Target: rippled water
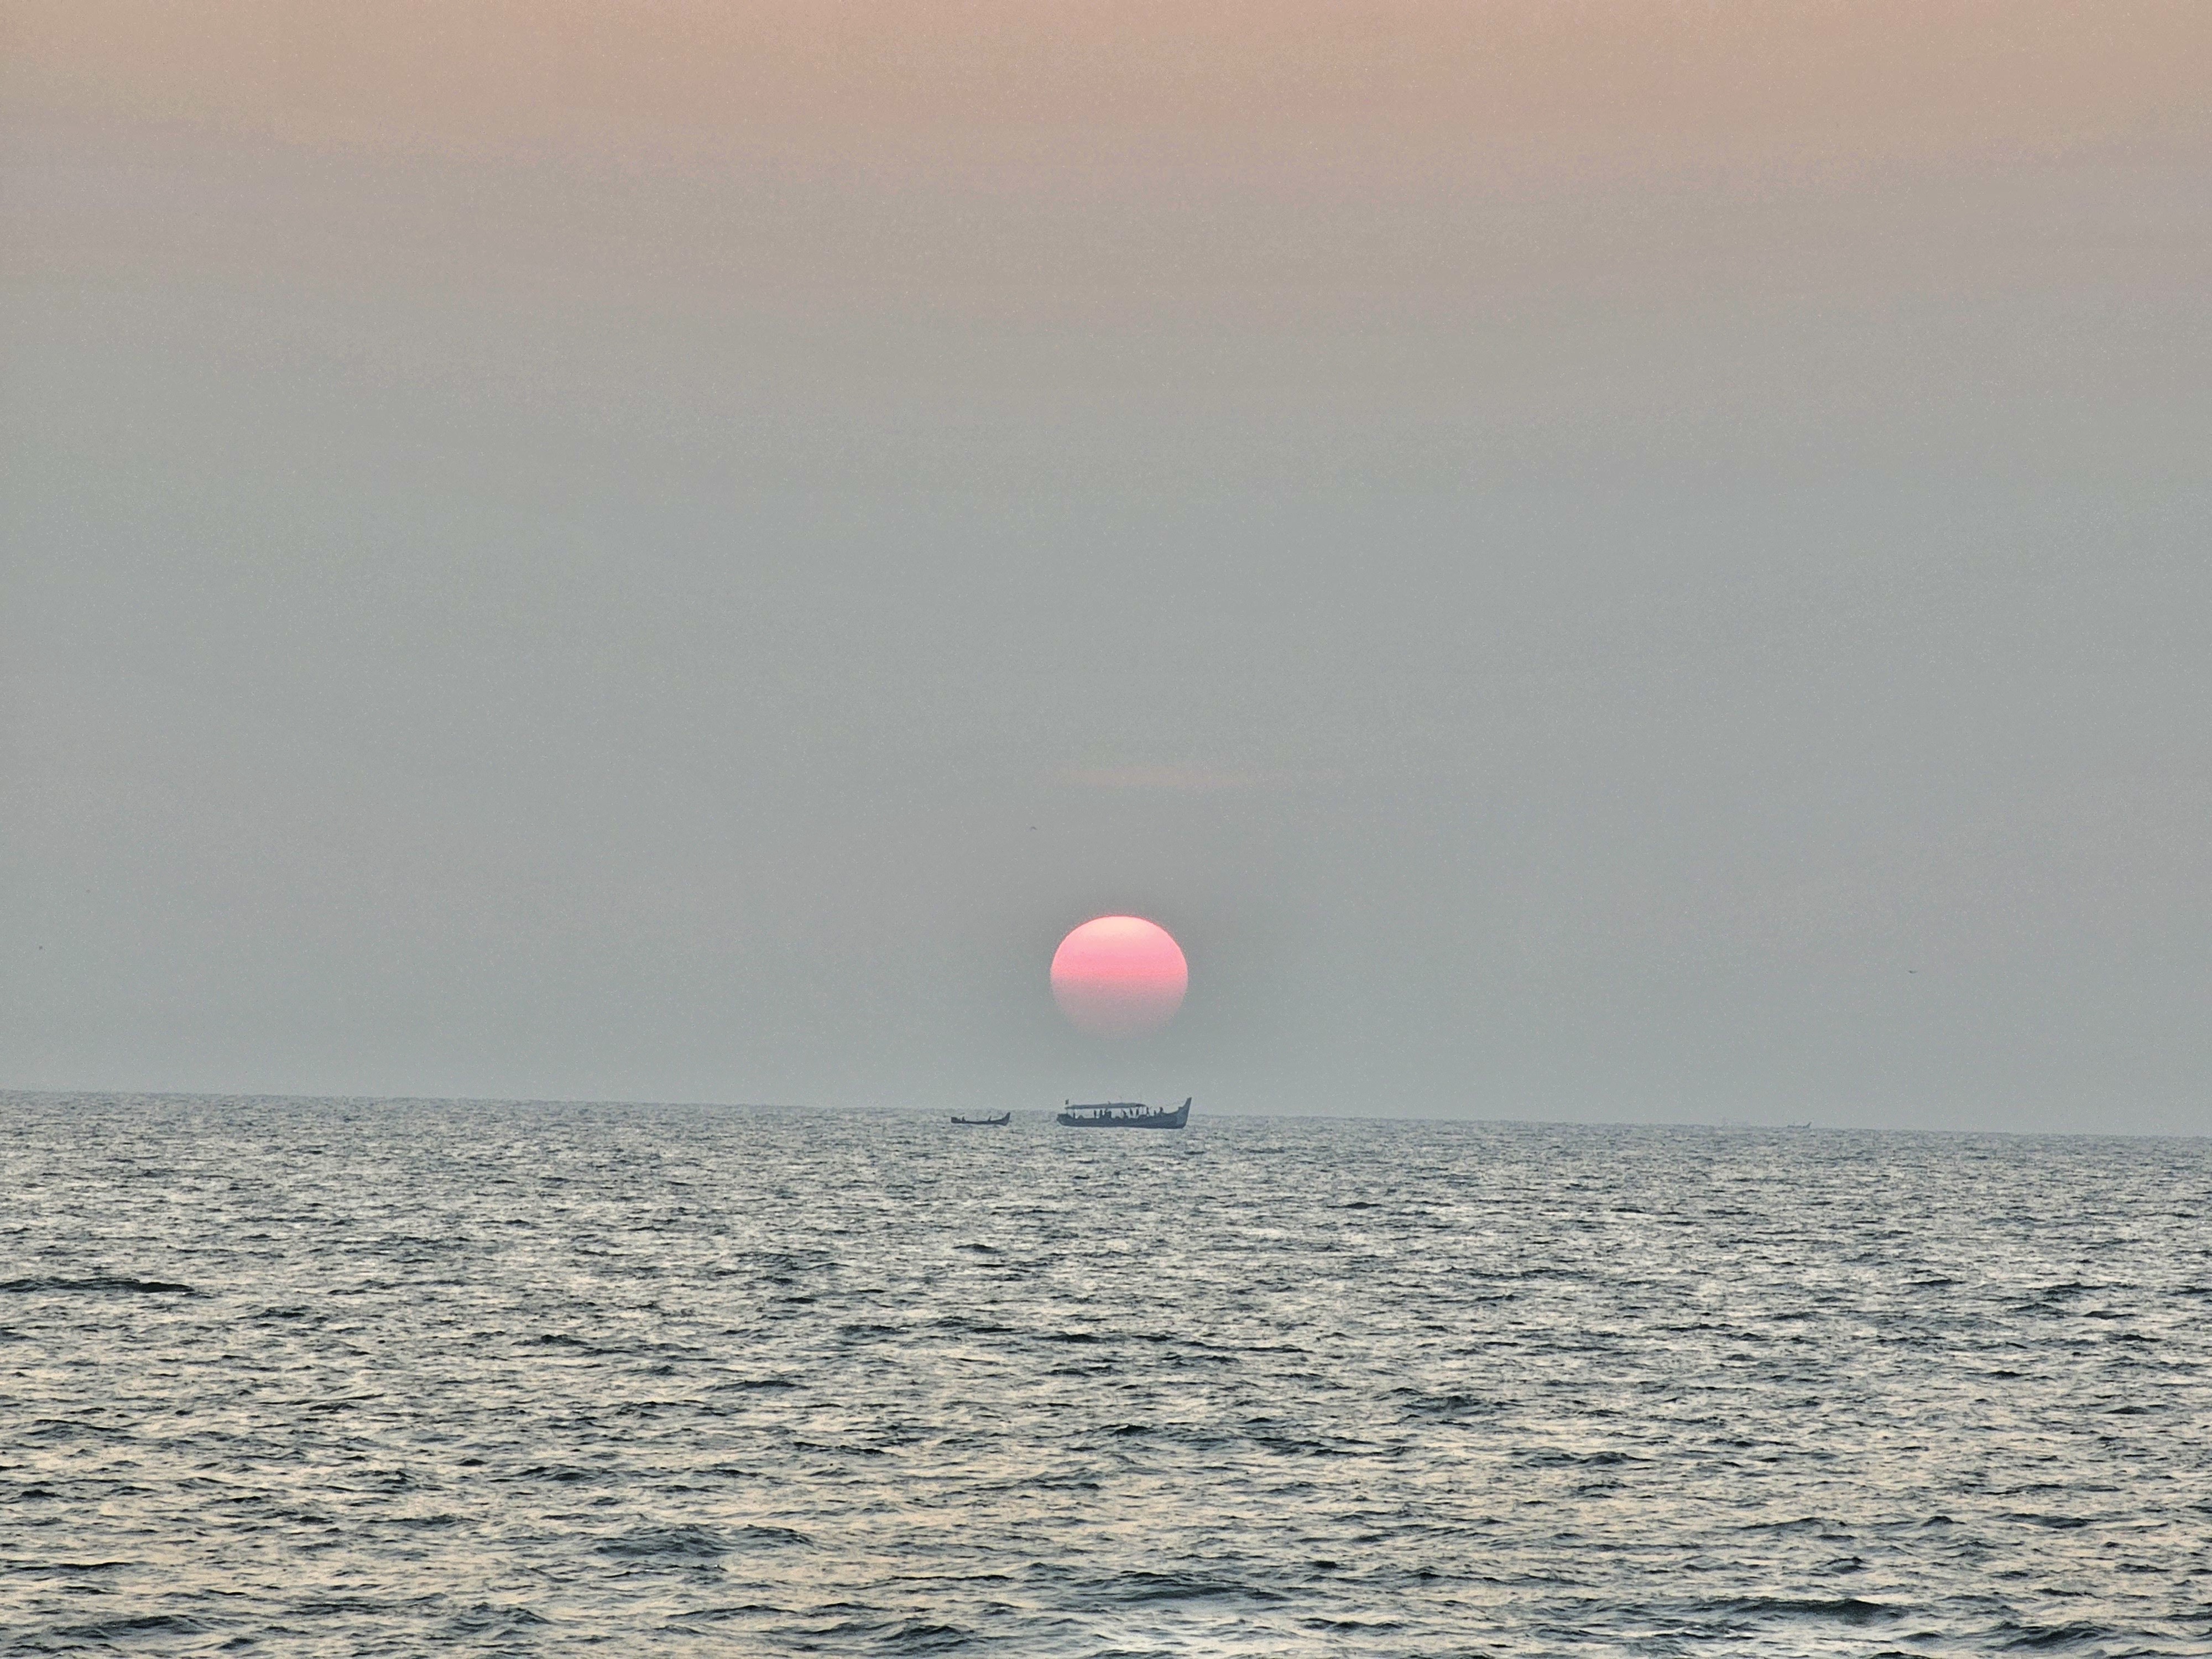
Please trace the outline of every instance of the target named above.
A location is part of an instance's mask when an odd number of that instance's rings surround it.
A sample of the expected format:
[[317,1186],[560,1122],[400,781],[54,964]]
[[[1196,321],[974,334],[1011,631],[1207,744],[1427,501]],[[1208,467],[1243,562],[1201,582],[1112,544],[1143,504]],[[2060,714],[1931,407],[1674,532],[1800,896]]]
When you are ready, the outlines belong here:
[[7,1649],[414,1655],[438,1650],[1088,1655],[1960,1652],[2212,1653],[2212,1146],[2205,1142],[1206,1119],[1180,1133],[1064,1131],[1036,1116],[1002,1130],[955,1130],[934,1117],[693,1109],[0,1097],[0,1635]]

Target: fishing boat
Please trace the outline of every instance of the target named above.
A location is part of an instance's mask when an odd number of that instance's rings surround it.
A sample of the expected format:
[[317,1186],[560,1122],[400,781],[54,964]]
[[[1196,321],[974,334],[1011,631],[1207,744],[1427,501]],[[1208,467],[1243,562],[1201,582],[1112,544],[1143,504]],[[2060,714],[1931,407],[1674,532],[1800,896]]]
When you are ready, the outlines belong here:
[[1115,1102],[1085,1104],[1064,1103],[1065,1109],[1056,1116],[1061,1126],[1171,1129],[1180,1129],[1187,1124],[1192,1103],[1188,1097],[1179,1109],[1156,1109],[1140,1103]]
[[963,1127],[1004,1127],[1011,1123],[1011,1110],[993,1117],[970,1118],[956,1115],[951,1116],[951,1121],[953,1125]]

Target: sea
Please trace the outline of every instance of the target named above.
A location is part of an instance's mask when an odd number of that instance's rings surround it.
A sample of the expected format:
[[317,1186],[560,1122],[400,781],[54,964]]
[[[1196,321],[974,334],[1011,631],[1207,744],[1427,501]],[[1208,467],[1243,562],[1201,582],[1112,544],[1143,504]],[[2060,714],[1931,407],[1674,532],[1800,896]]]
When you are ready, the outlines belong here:
[[1227,1656],[2212,1654],[2212,1141],[2180,1139],[1267,1118],[1194,1114],[1183,1132],[1072,1131],[1033,1111],[1002,1128],[956,1128],[942,1114],[708,1107],[4,1095],[0,1109],[0,1652],[54,1653]]

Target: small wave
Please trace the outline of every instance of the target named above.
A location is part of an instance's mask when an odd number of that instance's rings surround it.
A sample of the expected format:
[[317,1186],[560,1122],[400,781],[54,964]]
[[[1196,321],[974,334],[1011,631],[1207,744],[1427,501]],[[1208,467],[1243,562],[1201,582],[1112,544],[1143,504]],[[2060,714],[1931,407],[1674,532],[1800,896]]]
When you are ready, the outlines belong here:
[[2103,1640],[2113,1634],[2106,1626],[2087,1621],[2075,1621],[2058,1626],[2024,1627],[2019,1636],[2005,1644],[2003,1650],[2039,1650]]
[[643,1529],[601,1542],[597,1547],[597,1553],[627,1559],[708,1560],[717,1559],[729,1551],[729,1543],[714,1529],[696,1526],[679,1526],[675,1528]]
[[1525,1461],[1538,1467],[1611,1467],[1646,1461],[1617,1450],[1577,1453],[1562,1450],[1545,1450],[1529,1455]]
[[1506,1402],[1499,1399],[1462,1393],[1432,1395],[1403,1389],[1395,1391],[1395,1396],[1403,1401],[1401,1409],[1407,1417],[1436,1419],[1448,1421],[1478,1416],[1496,1414],[1505,1407]]
[[1868,1623],[1899,1617],[1906,1609],[1851,1596],[1831,1598],[1814,1597],[1759,1597],[1739,1598],[1720,1604],[1725,1610],[1759,1616],[1832,1619],[1852,1624]]
[[[132,1565],[124,1560],[60,1561],[13,1563],[0,1567],[0,1572],[26,1575],[75,1574],[116,1571]],[[34,1494],[17,1493],[18,1498]],[[34,1495],[49,1496],[52,1494],[41,1492]]]
[[194,1295],[194,1288],[185,1284],[116,1275],[99,1275],[81,1279],[37,1276],[0,1281],[0,1293],[34,1294],[56,1293]]
[[366,1596],[321,1596],[305,1599],[295,1604],[293,1610],[301,1615],[318,1618],[375,1617],[387,1615],[404,1602]]
[[963,1311],[943,1316],[933,1322],[935,1328],[963,1334],[989,1336],[1018,1334],[1018,1328],[988,1319],[977,1318]]
[[908,1653],[932,1653],[950,1651],[969,1645],[974,1633],[959,1626],[915,1620],[886,1633],[881,1639],[891,1651]]
[[562,1350],[592,1358],[611,1358],[635,1356],[650,1351],[641,1346],[607,1346],[568,1333],[542,1333],[525,1340],[520,1346],[526,1350],[532,1348]]
[[481,1602],[453,1615],[448,1621],[447,1631],[455,1637],[483,1637],[531,1626],[545,1626],[549,1620],[526,1607],[501,1606]]
[[642,1528],[603,1540],[594,1547],[598,1554],[627,1559],[709,1560],[744,1549],[810,1546],[813,1541],[806,1534],[787,1528],[763,1524],[751,1524],[727,1531],[696,1525]]
[[1195,1600],[1231,1596],[1273,1601],[1285,1599],[1280,1593],[1258,1587],[1184,1573],[1139,1571],[1123,1575],[1115,1582],[1127,1600],[1139,1601]]
[[95,1623],[59,1629],[53,1633],[62,1637],[93,1642],[110,1642],[132,1638],[158,1635],[184,1635],[204,1633],[210,1627],[202,1621],[185,1615],[149,1614],[133,1617],[120,1617]]
[[811,1546],[813,1540],[807,1534],[788,1528],[757,1523],[740,1528],[733,1536],[733,1543],[740,1547]]

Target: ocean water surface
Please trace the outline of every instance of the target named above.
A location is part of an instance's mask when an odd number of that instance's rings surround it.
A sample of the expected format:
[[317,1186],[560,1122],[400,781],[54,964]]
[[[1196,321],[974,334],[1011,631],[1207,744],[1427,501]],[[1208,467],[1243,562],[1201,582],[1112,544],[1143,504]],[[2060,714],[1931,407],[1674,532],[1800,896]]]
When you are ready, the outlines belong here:
[[0,1650],[40,1652],[1285,1655],[2212,1653],[2212,1142],[1209,1118],[1178,1133],[1066,1131],[1033,1114],[1003,1129],[955,1129],[936,1115],[653,1107],[0,1096]]

